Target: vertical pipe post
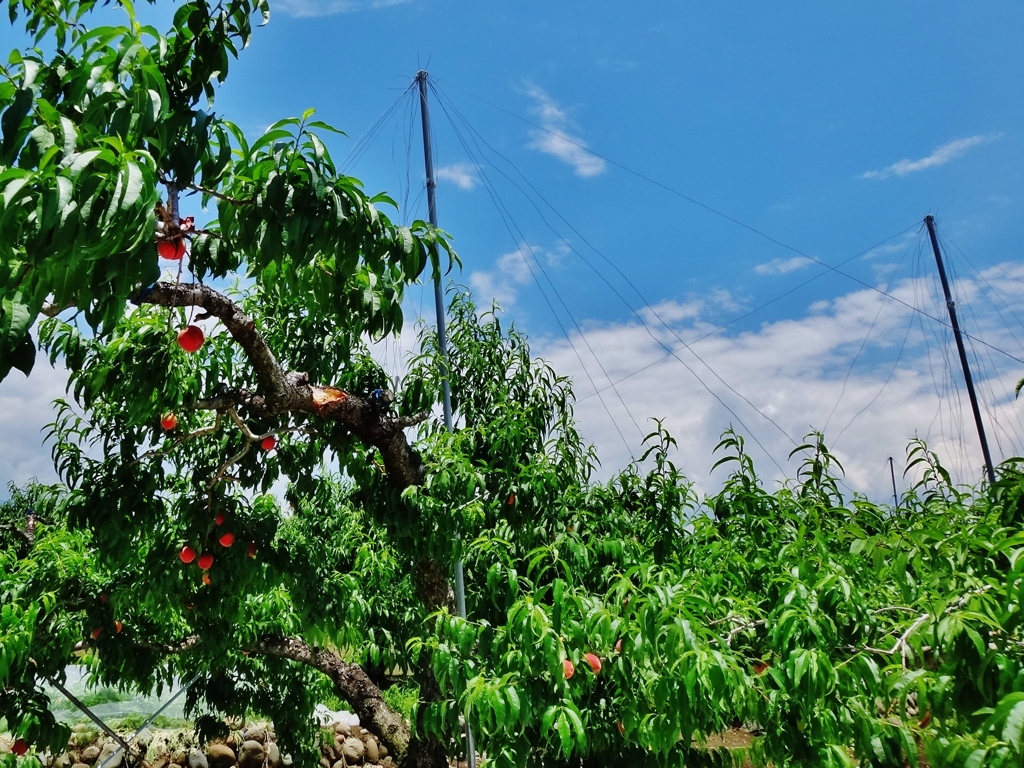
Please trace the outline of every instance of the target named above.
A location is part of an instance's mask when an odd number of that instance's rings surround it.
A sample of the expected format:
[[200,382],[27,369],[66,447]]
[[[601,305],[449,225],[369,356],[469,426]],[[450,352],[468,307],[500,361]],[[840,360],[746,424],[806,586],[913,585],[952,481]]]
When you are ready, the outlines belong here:
[[893,457],[890,456],[888,460],[890,469],[892,484],[894,504],[894,509],[898,508],[899,504],[898,500],[894,470],[894,464]]
[[981,444],[987,474],[990,484],[995,484],[994,469],[977,398],[966,354],[961,331],[958,320],[936,234],[933,215],[927,215],[924,220],[929,236],[936,262],[947,306],[972,409],[975,422]]
[[[434,227],[438,226],[435,196],[436,182],[434,172],[427,90],[427,81],[428,73],[422,69],[416,76],[420,98],[421,115],[429,222]],[[450,387],[447,368],[448,360],[448,350],[446,330],[444,300],[440,272],[434,275],[435,308],[440,352],[444,369],[442,380],[443,413],[446,429],[451,433],[453,426]],[[462,618],[466,618],[466,607],[463,563],[460,558],[454,565],[454,575],[457,611]],[[467,720],[466,725],[467,747],[467,759],[469,768],[475,768],[475,746],[471,728]]]

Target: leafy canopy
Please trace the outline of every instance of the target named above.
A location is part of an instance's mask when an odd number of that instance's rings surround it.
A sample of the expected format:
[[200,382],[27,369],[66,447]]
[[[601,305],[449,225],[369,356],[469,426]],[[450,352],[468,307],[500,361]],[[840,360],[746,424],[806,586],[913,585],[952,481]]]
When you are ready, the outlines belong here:
[[[451,357],[444,361],[428,328],[405,371],[385,371],[366,342],[400,330],[402,290],[450,254],[445,237],[421,222],[398,227],[379,210],[392,204],[337,172],[324,141],[332,129],[306,115],[281,121],[255,140],[210,110],[217,88],[267,10],[262,2],[184,3],[165,35],[141,23],[126,2],[124,25],[89,27],[94,4],[10,1],[11,20],[30,39],[0,70],[0,374],[32,368],[36,341],[69,371],[68,397],[58,403],[49,437],[61,485],[15,488],[0,509],[0,717],[36,751],[68,743],[42,687],[71,663],[86,664],[99,684],[148,692],[199,675],[186,703],[203,738],[223,731],[222,716],[256,712],[272,718],[301,764],[316,763],[312,708],[326,694],[349,703],[400,765],[442,766],[463,748],[460,714],[472,725],[479,749],[494,765],[712,765],[730,760],[715,740],[731,727],[745,728],[756,764],[791,765],[1017,765],[1022,759],[1024,668],[1020,630],[1023,474],[1019,461],[1005,463],[993,488],[957,489],[927,446],[912,443],[907,464],[924,478],[896,510],[840,494],[837,463],[819,434],[797,449],[806,459],[795,480],[772,492],[763,488],[741,437],[728,431],[719,446],[719,464],[731,472],[720,493],[701,500],[671,458],[674,439],[656,422],[643,459],[600,484],[592,478],[597,456],[576,431],[570,383],[531,355],[525,337],[457,291],[451,298]],[[159,246],[172,253],[184,243],[191,282],[160,279]],[[381,691],[396,677],[418,697],[409,723]],[[435,416],[443,376],[450,380],[457,429],[449,434]],[[465,564],[468,618],[457,617],[449,576],[458,560]],[[206,328],[206,342],[191,355],[176,344],[176,331],[191,322]]]

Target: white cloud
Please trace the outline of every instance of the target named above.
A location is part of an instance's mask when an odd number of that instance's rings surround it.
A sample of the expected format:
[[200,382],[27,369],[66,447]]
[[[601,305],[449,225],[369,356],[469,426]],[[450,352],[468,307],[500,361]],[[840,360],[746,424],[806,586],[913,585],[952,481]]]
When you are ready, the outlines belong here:
[[[719,487],[726,473],[721,469],[711,472],[713,449],[723,431],[731,425],[744,436],[766,486],[795,474],[799,460],[785,457],[810,429],[824,429],[826,442],[846,469],[845,485],[881,502],[892,496],[886,459],[895,457],[898,489],[908,487],[901,475],[909,440],[916,435],[926,439],[958,481],[976,483],[981,477],[982,459],[958,368],[946,369],[946,360],[956,365],[955,351],[937,348],[933,321],[920,317],[929,333],[926,339],[910,310],[869,290],[859,290],[806,309],[796,317],[761,324],[760,328],[730,335],[727,330],[696,342],[707,330],[702,309],[661,315],[692,348],[692,352],[662,329],[653,328],[657,340],[635,321],[587,329],[586,338],[629,408],[629,415],[596,366],[589,372],[604,396],[600,400],[565,338],[536,339],[533,351],[576,380],[576,413],[583,435],[597,444],[604,477],[624,466],[630,459],[608,410],[635,456],[641,455],[640,433],[650,431],[652,417],[663,418],[680,445],[672,460],[705,492]],[[979,347],[979,355],[990,367],[975,372],[995,460],[1020,454],[1024,440],[1024,403],[1013,400],[1013,385],[1024,373],[1020,364]],[[1005,349],[1020,349],[993,311],[989,317],[982,310],[978,285],[962,280],[958,287],[963,300],[975,299],[975,335]],[[1024,265],[1003,265],[982,274],[1009,299],[1024,291]],[[929,292],[931,280],[899,281],[890,291],[909,304]],[[790,436],[785,435],[738,395],[745,397]],[[852,371],[850,366],[866,336],[869,340]],[[659,340],[673,347],[679,359],[667,355]],[[949,335],[947,329],[938,327],[938,337]],[[893,365],[906,337],[899,364]],[[716,375],[736,389],[734,394]]]
[[531,109],[543,128],[531,132],[531,141],[529,147],[550,155],[572,166],[576,175],[583,177],[591,177],[602,174],[606,169],[606,162],[589,151],[583,139],[570,133],[570,120],[567,112],[554,101],[547,92],[538,86],[529,84],[524,92],[536,102]]
[[556,266],[565,256],[569,249],[563,242],[549,249],[523,242],[517,249],[501,255],[495,261],[491,270],[480,270],[472,272],[468,278],[477,305],[482,308],[489,308],[492,300],[496,300],[504,310],[508,310],[516,303],[519,288],[535,278],[541,280],[540,265]]
[[810,265],[814,263],[811,259],[801,256],[795,256],[787,259],[777,258],[765,263],[755,266],[754,270],[757,274],[766,275],[779,275],[788,273]]
[[[611,389],[602,393],[634,455],[639,456],[641,435],[651,431],[650,417],[662,417],[680,445],[672,458],[701,491],[712,491],[721,484],[726,470],[711,471],[718,436],[731,425],[744,435],[766,487],[794,474],[799,461],[785,459],[794,444],[710,372],[714,371],[797,441],[812,428],[826,429],[826,441],[846,468],[845,484],[880,502],[890,497],[887,457],[895,457],[900,492],[908,485],[901,475],[908,440],[916,434],[926,439],[959,481],[975,482],[981,477],[981,457],[958,368],[946,369],[946,362],[956,363],[955,351],[937,348],[935,336],[947,337],[948,330],[896,303],[865,289],[791,310],[794,316],[737,333],[728,329],[700,340],[732,298],[725,292],[662,302],[640,312],[656,323],[652,309],[693,349],[689,351],[661,325],[651,325],[654,338],[637,322],[592,324],[581,318],[587,341],[609,375],[605,379],[575,335],[573,339],[599,388],[613,381],[638,424],[636,428]],[[51,483],[55,478],[41,431],[53,418],[51,400],[63,395],[64,374],[41,359],[29,380],[14,373],[0,384],[0,482],[22,483],[32,476]],[[1024,454],[1024,402],[1013,399],[1013,386],[1024,373],[1024,366],[976,345],[977,357],[988,367],[974,370],[995,460]],[[623,467],[630,458],[575,354],[564,338],[533,338],[533,352],[576,381],[576,413],[583,435],[597,444],[605,477]],[[1024,298],[1024,264],[1007,263],[987,268],[976,281],[958,280],[958,301],[972,306],[970,333],[1021,357],[1020,348],[994,309],[985,313],[981,294],[990,286],[1014,307]],[[550,264],[562,257],[561,249],[523,246],[497,258],[492,270],[470,275],[478,305],[485,307],[496,292],[505,304],[531,278],[527,260]],[[416,349],[414,323],[408,323],[400,339],[377,344],[373,352],[392,376],[402,371],[407,353]],[[902,300],[930,310],[929,300],[941,309],[942,299],[931,295],[932,279],[896,281],[890,291]],[[730,413],[676,358],[666,355],[663,341],[732,409]],[[420,303],[432,319],[429,285],[424,287]],[[870,328],[870,339],[852,371],[850,366]],[[895,371],[892,365],[906,337],[906,345]],[[781,473],[754,440],[786,470]]]
[[31,478],[46,483],[55,483],[57,479],[48,450],[42,446],[46,425],[54,420],[52,401],[65,395],[66,369],[51,367],[45,355],[40,352],[30,376],[26,379],[20,372],[12,371],[0,384],[0,434],[3,438],[0,442],[0,498],[6,498],[6,485],[11,482],[21,486]]
[[297,18],[310,18],[357,12],[367,10],[374,10],[408,3],[413,0],[280,0],[273,5],[273,10]]
[[472,190],[479,181],[478,171],[477,166],[471,163],[461,162],[439,168],[436,174],[438,178],[450,181],[458,188],[467,191]]
[[999,135],[976,135],[951,141],[936,148],[929,156],[915,160],[903,159],[883,169],[865,172],[860,178],[869,179],[876,178],[880,179],[892,176],[902,176],[912,173],[943,165],[963,155],[972,148],[996,139]]

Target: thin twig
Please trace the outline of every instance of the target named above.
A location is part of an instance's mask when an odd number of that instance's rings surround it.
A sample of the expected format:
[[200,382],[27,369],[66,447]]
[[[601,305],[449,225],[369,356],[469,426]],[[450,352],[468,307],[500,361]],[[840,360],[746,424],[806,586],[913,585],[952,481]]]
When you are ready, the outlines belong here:
[[171,445],[165,448],[155,449],[141,455],[129,465],[132,466],[148,458],[156,456],[166,456],[183,442],[218,431],[220,427],[222,414],[218,411],[213,425],[201,428],[190,433],[177,437]]
[[731,648],[731,642],[735,635],[756,628],[756,627],[765,625],[765,620],[757,620],[753,621],[745,621],[739,624],[728,632],[726,638],[726,647]]
[[185,185],[187,188],[229,203],[236,205],[251,205],[254,201],[253,199],[243,200],[231,197],[222,193],[194,184]]
[[256,441],[261,439],[261,437],[252,432],[246,423],[239,416],[233,407],[226,410],[229,415],[230,415],[245,437],[251,441]]

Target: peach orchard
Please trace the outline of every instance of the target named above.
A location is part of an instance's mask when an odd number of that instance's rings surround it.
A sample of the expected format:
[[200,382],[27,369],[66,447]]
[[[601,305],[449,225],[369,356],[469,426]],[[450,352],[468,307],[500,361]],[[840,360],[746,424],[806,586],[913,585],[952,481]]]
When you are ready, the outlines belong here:
[[[729,478],[714,497],[698,498],[671,458],[674,439],[655,421],[643,459],[596,483],[596,455],[575,430],[571,384],[531,355],[525,338],[457,290],[450,291],[451,355],[444,361],[428,328],[402,376],[373,360],[366,345],[402,329],[405,288],[458,266],[446,235],[421,222],[393,224],[394,203],[337,171],[325,142],[335,130],[307,113],[280,120],[255,141],[211,107],[234,61],[269,12],[263,1],[181,2],[166,32],[140,23],[126,2],[121,26],[93,26],[93,1],[10,0],[10,35],[20,41],[0,69],[0,376],[30,375],[39,347],[69,372],[67,397],[57,402],[48,440],[61,484],[15,488],[0,509],[0,713],[13,735],[10,765],[68,743],[42,686],[80,663],[102,684],[146,692],[199,676],[186,701],[202,739],[224,732],[223,717],[255,714],[271,718],[300,765],[314,759],[313,707],[328,694],[354,710],[400,766],[442,766],[465,752],[460,715],[473,727],[478,752],[493,766],[713,765],[731,760],[708,737],[739,727],[753,738],[749,756],[758,765],[1020,765],[1024,719],[1024,641],[1019,627],[1024,476],[1016,460],[1002,465],[994,486],[956,488],[928,446],[911,443],[907,464],[921,481],[896,509],[840,494],[837,465],[819,434],[809,436],[798,477],[774,491],[762,487],[741,437],[726,431],[716,457]],[[408,686],[418,701],[408,721],[381,692],[386,685]],[[456,429],[449,434],[436,416],[442,376],[450,379]],[[451,573],[457,560],[465,563],[468,617],[454,611]]]

